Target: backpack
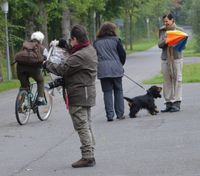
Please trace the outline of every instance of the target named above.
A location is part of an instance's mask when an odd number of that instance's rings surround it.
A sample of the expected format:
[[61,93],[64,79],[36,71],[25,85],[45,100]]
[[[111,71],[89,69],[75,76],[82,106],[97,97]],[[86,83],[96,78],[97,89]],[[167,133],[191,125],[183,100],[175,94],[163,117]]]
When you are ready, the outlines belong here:
[[23,65],[40,66],[41,66],[43,61],[42,48],[40,44],[36,42],[29,41],[25,41],[23,44],[22,49],[18,52],[16,54],[14,58],[16,62]]

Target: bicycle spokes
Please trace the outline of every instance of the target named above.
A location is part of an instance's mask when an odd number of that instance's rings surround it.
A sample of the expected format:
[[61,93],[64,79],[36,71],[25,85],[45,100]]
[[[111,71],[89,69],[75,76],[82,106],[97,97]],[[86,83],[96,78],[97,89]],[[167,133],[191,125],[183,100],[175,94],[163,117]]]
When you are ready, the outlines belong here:
[[23,90],[21,91],[20,91],[17,97],[15,107],[15,111],[17,122],[21,125],[23,125],[27,123],[30,115],[30,102],[29,100],[27,91]]

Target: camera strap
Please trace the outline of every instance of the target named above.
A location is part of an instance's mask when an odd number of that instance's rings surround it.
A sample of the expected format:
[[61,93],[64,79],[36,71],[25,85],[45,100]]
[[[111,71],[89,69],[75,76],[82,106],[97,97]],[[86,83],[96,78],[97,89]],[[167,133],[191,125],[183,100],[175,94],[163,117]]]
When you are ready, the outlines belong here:
[[65,89],[64,84],[65,86],[64,78],[63,80],[62,90],[62,94],[66,107],[67,111],[68,109],[68,104],[69,106],[68,101],[68,96]]

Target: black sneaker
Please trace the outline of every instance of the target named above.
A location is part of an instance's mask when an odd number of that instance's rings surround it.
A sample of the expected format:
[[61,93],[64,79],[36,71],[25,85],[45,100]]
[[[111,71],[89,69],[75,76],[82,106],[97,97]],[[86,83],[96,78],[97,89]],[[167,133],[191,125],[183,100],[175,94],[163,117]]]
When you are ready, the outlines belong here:
[[174,106],[173,105],[169,111],[170,112],[176,112],[180,111],[180,108]]
[[73,168],[90,167],[93,167],[96,163],[95,158],[91,158],[87,159],[81,158],[81,159],[74,163],[72,165]]

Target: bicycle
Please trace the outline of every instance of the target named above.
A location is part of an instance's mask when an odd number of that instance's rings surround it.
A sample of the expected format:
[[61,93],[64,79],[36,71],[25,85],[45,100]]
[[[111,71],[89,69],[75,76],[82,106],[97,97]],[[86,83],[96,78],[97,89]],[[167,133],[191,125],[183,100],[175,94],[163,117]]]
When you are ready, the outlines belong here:
[[28,89],[26,89],[20,88],[18,94],[16,98],[15,107],[15,111],[17,122],[21,125],[25,125],[28,121],[31,113],[31,109],[35,114],[36,112],[38,119],[42,121],[46,121],[49,117],[51,113],[52,109],[52,97],[50,91],[49,93],[49,89],[45,87],[44,91],[45,103],[44,105],[38,105],[37,102],[37,98],[38,94],[37,89],[37,85],[36,83],[32,83]]

